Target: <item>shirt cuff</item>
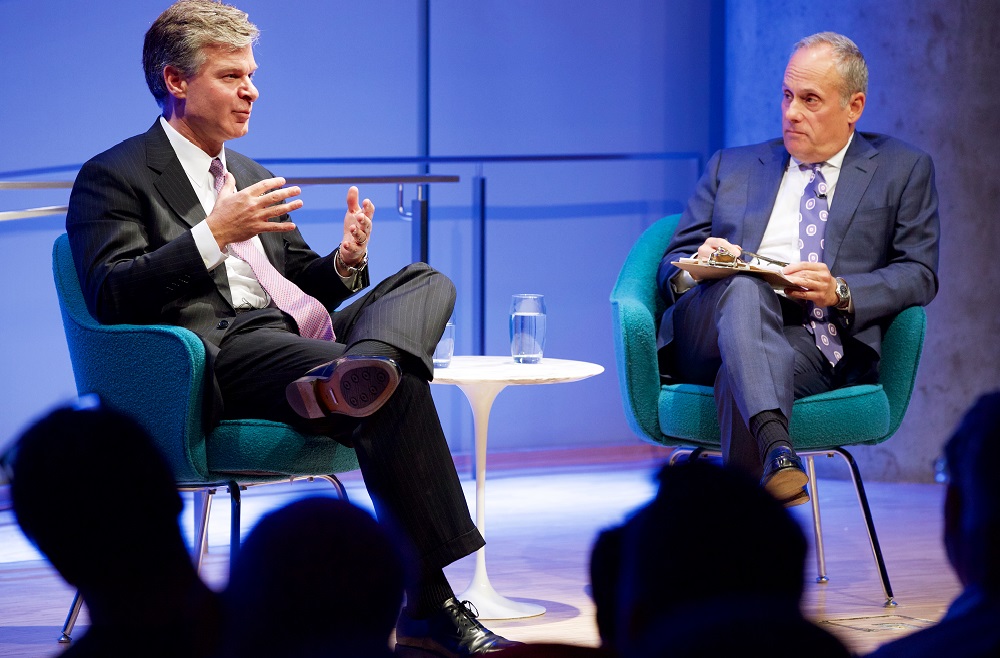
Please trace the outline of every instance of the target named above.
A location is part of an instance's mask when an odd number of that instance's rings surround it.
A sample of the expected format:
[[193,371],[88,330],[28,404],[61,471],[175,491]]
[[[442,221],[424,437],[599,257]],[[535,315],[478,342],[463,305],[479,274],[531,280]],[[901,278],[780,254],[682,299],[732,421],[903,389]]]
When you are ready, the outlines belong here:
[[[346,288],[353,293],[360,291],[363,287],[360,276],[362,270],[366,267],[368,262],[367,253],[364,256],[361,265],[354,267],[350,267],[344,264],[339,252],[339,246],[334,254],[335,262],[335,270]],[[342,264],[349,269],[349,274],[346,276],[341,275],[337,267],[338,263]]]
[[670,279],[670,285],[675,295],[680,295],[697,285],[698,282],[685,270],[681,270]]
[[212,271],[225,260],[226,254],[221,251],[216,240],[209,227],[205,219],[190,230],[199,252],[207,270]]

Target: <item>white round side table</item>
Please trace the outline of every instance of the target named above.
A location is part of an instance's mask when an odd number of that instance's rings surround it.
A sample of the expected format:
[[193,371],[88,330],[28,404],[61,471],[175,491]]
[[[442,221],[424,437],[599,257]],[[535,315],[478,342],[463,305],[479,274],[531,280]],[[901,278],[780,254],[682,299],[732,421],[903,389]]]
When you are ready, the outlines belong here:
[[[433,383],[457,385],[468,398],[473,413],[475,434],[476,526],[485,539],[485,487],[488,418],[494,401],[501,390],[510,385],[534,385],[577,381],[603,373],[603,366],[593,363],[544,357],[538,364],[518,364],[509,356],[454,356],[447,368],[435,368]],[[541,605],[512,601],[497,593],[489,581],[484,547],[477,552],[474,574],[470,586],[457,598],[472,602],[482,619],[514,619],[542,615],[546,609]]]

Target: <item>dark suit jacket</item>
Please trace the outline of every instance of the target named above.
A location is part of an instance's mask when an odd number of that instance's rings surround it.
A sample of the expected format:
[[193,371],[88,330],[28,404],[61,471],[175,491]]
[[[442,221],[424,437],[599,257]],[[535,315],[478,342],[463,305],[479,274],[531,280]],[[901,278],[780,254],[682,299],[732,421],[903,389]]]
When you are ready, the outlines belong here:
[[[936,294],[939,232],[938,205],[932,160],[927,154],[894,138],[877,134],[856,132],[845,156],[831,207],[825,235],[824,261],[835,276],[843,277],[850,286],[855,311],[853,318],[841,313],[834,314],[842,333],[869,347],[879,356],[884,328],[901,310],[914,305],[927,305]],[[670,262],[692,254],[709,236],[720,237],[753,252],[759,247],[790,157],[780,138],[766,143],[720,151],[711,158],[660,265],[657,282],[664,299],[672,303],[674,296],[669,280],[678,270]],[[661,322],[658,348],[672,340],[672,322]]]
[[[91,313],[102,323],[168,324],[186,327],[201,337],[212,354],[235,315],[224,265],[207,272],[190,230],[206,215],[158,119],[147,133],[133,137],[86,162],[76,178],[67,213],[67,231],[83,291]],[[297,229],[289,232],[263,233],[259,235],[271,264],[306,292],[320,300],[331,312],[352,293],[335,272],[334,255],[322,257],[311,251]],[[248,158],[227,148],[227,166],[240,190],[273,175]],[[368,286],[367,270],[362,271],[362,285]],[[290,221],[287,214],[272,221]]]

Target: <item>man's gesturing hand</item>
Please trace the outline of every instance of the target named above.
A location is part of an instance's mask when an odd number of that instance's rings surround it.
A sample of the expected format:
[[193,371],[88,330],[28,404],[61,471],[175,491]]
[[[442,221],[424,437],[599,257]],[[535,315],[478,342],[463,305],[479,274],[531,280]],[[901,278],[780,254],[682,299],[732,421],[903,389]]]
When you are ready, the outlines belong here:
[[367,250],[367,245],[372,229],[372,221],[375,209],[373,204],[367,197],[359,207],[359,189],[355,186],[350,186],[347,196],[347,213],[345,214],[343,238],[340,244],[340,257],[346,265],[355,266],[363,260]]
[[228,244],[247,240],[260,233],[272,231],[290,231],[296,229],[293,222],[274,222],[268,221],[302,207],[302,201],[297,199],[287,203],[281,202],[300,193],[300,188],[296,186],[284,188],[285,179],[281,177],[266,179],[239,191],[235,190],[235,180],[232,173],[226,172],[226,181],[218,196],[215,206],[206,221],[221,250],[225,250]]

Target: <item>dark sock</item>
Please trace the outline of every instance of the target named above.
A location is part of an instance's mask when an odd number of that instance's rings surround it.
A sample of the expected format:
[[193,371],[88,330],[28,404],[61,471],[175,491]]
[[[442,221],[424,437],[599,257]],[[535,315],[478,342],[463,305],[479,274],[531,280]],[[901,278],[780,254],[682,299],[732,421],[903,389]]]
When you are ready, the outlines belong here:
[[750,418],[749,429],[757,441],[761,462],[764,463],[768,454],[777,447],[783,447],[792,448],[789,438],[788,420],[780,410],[768,410],[759,413]]
[[405,372],[414,374],[425,379],[429,379],[431,375],[420,359],[393,346],[377,340],[367,339],[353,344],[345,350],[344,355],[361,356],[373,356],[391,358]]
[[406,614],[413,619],[425,619],[437,611],[447,599],[454,597],[454,593],[442,569],[435,569],[428,573],[425,573],[416,585],[406,589]]
[[399,350],[389,344],[375,340],[362,340],[345,349],[344,355],[359,356],[357,355],[387,357],[399,362],[401,358],[401,354]]

